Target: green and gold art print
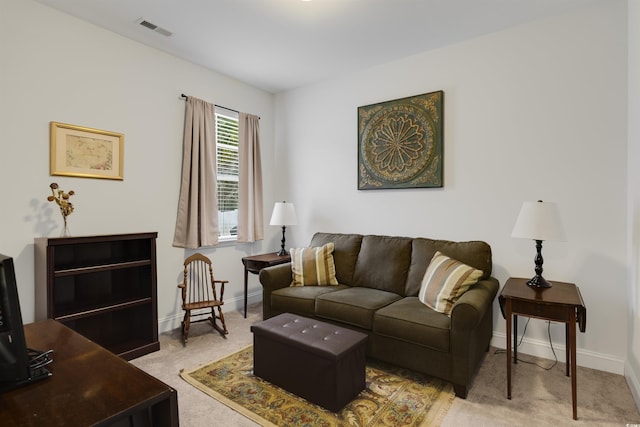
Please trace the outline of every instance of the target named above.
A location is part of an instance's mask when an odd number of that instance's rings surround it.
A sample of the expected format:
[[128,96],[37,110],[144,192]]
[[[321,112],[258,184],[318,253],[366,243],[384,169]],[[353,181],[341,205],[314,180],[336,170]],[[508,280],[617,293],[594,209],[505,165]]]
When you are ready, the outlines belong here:
[[443,187],[443,90],[430,93],[364,106],[358,108],[358,189],[390,189]]

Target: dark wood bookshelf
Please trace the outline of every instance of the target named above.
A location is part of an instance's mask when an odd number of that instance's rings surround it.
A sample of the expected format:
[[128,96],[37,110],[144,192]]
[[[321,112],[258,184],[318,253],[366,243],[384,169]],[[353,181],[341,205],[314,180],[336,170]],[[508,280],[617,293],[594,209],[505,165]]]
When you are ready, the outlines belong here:
[[35,238],[35,280],[36,320],[53,319],[58,321],[125,359],[129,360],[159,349],[157,318],[157,301],[156,232],[147,233],[51,238]]

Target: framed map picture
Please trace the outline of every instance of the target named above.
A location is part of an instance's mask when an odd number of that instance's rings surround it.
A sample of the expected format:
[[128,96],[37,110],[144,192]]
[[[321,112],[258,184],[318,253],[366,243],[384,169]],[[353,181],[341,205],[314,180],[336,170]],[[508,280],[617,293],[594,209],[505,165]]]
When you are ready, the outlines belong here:
[[443,187],[443,90],[366,106],[358,107],[358,190]]
[[56,122],[50,122],[50,174],[55,175],[123,180],[123,153],[124,135],[119,133],[60,123]]

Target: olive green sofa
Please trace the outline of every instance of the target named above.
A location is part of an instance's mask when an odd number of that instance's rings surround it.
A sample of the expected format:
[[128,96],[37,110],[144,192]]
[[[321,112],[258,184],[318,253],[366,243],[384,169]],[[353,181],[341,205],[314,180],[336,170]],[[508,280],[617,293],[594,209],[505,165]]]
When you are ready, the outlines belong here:
[[[367,356],[443,379],[452,383],[457,396],[466,398],[473,377],[489,346],[493,327],[493,315],[492,304],[499,288],[498,281],[491,276],[492,264],[490,245],[482,241],[456,242],[419,238],[351,234],[315,233],[309,246],[318,247],[330,242],[334,243],[334,261],[338,286],[303,286],[291,287],[292,277],[291,262],[263,269],[259,277],[263,290],[263,318],[267,319],[281,313],[288,312],[344,326],[367,334]],[[481,279],[459,298],[453,307],[450,316],[433,310],[421,302],[417,296],[427,267],[436,250],[483,272]]]

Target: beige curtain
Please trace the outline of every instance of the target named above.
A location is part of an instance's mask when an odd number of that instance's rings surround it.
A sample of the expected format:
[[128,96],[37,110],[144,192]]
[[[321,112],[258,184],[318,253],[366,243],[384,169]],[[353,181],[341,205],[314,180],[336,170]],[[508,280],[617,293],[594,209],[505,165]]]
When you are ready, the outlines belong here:
[[264,239],[263,200],[261,162],[259,135],[259,116],[239,112],[239,164],[238,215],[238,229],[237,242],[252,242]]
[[216,133],[214,105],[193,97],[188,97],[186,104],[183,150],[182,178],[173,246],[193,249],[205,246],[212,246],[218,243],[218,215],[216,183],[217,179],[216,166],[216,144],[215,137]]

